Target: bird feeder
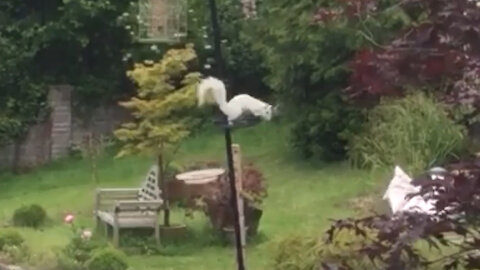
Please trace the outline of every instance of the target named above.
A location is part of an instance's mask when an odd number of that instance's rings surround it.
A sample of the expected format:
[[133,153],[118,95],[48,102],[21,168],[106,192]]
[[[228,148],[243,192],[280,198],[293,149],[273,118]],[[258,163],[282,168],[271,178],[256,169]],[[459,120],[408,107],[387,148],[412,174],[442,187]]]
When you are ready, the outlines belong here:
[[256,0],[240,0],[242,7],[243,12],[246,18],[252,18],[256,17],[257,13],[257,7]]
[[180,41],[187,33],[187,16],[188,10],[187,0],[139,0],[138,5],[138,14],[137,18],[138,22],[138,41],[142,43],[175,43]]

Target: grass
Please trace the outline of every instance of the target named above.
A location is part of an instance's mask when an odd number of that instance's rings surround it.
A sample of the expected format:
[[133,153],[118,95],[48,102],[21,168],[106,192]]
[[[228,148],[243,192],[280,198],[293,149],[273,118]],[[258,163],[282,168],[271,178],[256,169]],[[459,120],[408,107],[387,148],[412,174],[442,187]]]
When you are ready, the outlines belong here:
[[[380,174],[351,169],[345,164],[324,165],[300,161],[293,154],[288,152],[287,137],[288,127],[279,124],[265,123],[255,127],[234,131],[234,142],[241,144],[244,159],[254,162],[265,174],[269,187],[269,196],[265,202],[264,211],[260,226],[260,237],[248,246],[247,259],[249,269],[268,269],[275,243],[283,237],[300,232],[320,232],[328,225],[329,219],[344,217],[352,214],[351,208],[343,202],[348,199],[377,189]],[[93,225],[92,210],[94,186],[90,179],[90,171],[87,163],[83,160],[70,158],[23,175],[16,175],[7,173],[0,175],[0,224],[8,222],[15,209],[26,204],[37,203],[45,207],[52,220],[53,225],[39,231],[22,229],[22,233],[26,235],[28,244],[35,253],[51,255],[48,251],[64,246],[71,236],[71,232],[60,222],[66,213],[72,212],[76,214],[80,223],[86,226]],[[176,221],[185,222],[192,231],[191,236],[183,242],[167,245],[161,255],[149,256],[129,256],[130,264],[137,270],[152,270],[156,269],[173,270],[214,270],[233,269],[235,264],[233,248],[221,244],[208,229],[208,223],[201,213],[196,214],[193,219],[185,218],[182,211],[176,210],[173,215]],[[146,157],[129,157],[124,159],[114,160],[111,155],[105,155],[99,163],[99,179],[101,187],[138,187],[151,164],[151,160]],[[183,145],[177,160],[182,163],[204,160],[224,160],[224,141],[220,131],[211,129],[195,135]]]

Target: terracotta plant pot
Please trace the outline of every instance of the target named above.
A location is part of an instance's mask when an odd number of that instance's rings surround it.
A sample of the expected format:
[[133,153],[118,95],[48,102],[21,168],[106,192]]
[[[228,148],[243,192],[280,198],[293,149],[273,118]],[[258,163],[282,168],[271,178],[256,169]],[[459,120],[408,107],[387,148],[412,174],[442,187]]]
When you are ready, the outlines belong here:
[[212,205],[208,205],[207,212],[207,214],[214,229],[219,230],[226,224],[227,224],[227,220],[226,216],[227,210],[226,212],[225,206],[213,204]]
[[[236,239],[235,236],[235,231],[233,227],[227,227],[222,229],[223,237],[227,240],[229,244],[235,244]],[[247,233],[248,231],[248,227],[246,227]]]
[[258,233],[258,229],[260,222],[260,220],[263,214],[263,210],[255,207],[247,207],[245,215],[246,222],[246,226],[248,226],[248,235],[250,236],[254,236]]
[[[234,219],[233,214],[229,206],[219,205],[210,205],[207,210],[208,210],[208,215],[213,227],[217,230],[222,230],[225,228],[233,228],[234,224]],[[257,234],[259,226],[260,220],[263,214],[263,210],[258,208],[246,205],[245,210],[245,226],[249,228],[248,233],[249,236],[253,236]]]
[[[247,165],[242,170],[242,191],[245,192],[244,203],[245,226],[250,228],[247,235],[256,235],[258,230],[259,224],[263,211],[256,206],[256,203],[260,203],[267,195],[266,187],[262,173],[252,165]],[[224,177],[217,181],[216,186],[212,186],[212,192],[203,192],[210,196],[203,197],[207,209],[203,209],[208,217],[210,218],[213,228],[222,233],[224,228],[233,228],[234,222],[233,210],[231,207],[231,196],[230,183],[226,177]]]
[[171,224],[171,225],[167,227],[163,225],[160,225],[160,236],[162,240],[165,239],[169,241],[174,241],[181,240],[185,238],[186,238],[188,231],[186,225],[182,224]]

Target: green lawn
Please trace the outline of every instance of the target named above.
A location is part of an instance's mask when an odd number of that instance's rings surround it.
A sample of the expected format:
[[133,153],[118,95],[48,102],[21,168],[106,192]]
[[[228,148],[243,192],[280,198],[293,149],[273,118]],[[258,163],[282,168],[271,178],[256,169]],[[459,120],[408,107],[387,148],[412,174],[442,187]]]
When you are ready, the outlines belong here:
[[[267,123],[251,128],[234,131],[234,141],[240,144],[245,159],[253,162],[262,169],[268,181],[269,192],[260,226],[260,236],[248,246],[247,257],[249,269],[267,269],[277,240],[294,233],[320,232],[328,224],[329,219],[343,217],[352,214],[350,207],[344,202],[349,198],[377,190],[382,179],[379,174],[350,169],[346,164],[322,165],[300,161],[288,151],[287,138],[288,128],[279,124]],[[22,230],[27,237],[28,244],[35,253],[48,257],[53,255],[52,250],[61,247],[69,240],[70,232],[61,222],[64,214],[68,212],[74,212],[82,224],[89,226],[93,225],[92,210],[94,184],[90,181],[90,172],[85,161],[71,158],[24,175],[0,174],[0,224],[8,222],[14,210],[23,204],[38,203],[45,207],[53,221],[53,225],[40,231]],[[209,231],[205,229],[209,224],[200,212],[191,219],[185,218],[182,211],[176,211],[175,220],[187,223],[192,230],[192,235],[183,242],[166,246],[162,255],[148,256],[130,256],[130,262],[134,269],[139,270],[169,269],[176,270],[213,270],[234,269],[234,251],[232,247],[221,245]],[[100,187],[138,187],[152,162],[144,157],[133,157],[115,160],[110,155],[106,155],[99,164]],[[202,133],[187,141],[183,146],[178,158],[179,162],[190,162],[202,160],[224,160],[224,140],[220,131],[213,129]]]

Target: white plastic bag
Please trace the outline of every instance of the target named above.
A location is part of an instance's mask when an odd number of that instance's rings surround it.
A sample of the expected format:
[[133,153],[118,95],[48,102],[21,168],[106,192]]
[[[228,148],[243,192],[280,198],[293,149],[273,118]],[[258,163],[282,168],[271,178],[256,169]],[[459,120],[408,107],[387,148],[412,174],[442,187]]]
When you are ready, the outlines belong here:
[[388,200],[393,214],[400,212],[419,212],[427,214],[431,214],[434,213],[433,203],[429,201],[428,202],[422,197],[418,195],[410,198],[408,195],[420,192],[420,187],[416,187],[411,184],[412,180],[399,166],[396,165],[394,175],[383,197],[384,200]]

